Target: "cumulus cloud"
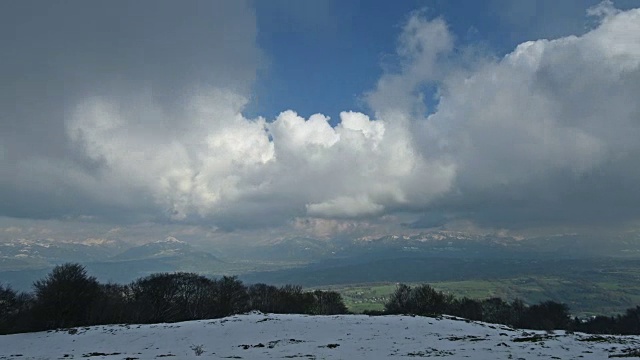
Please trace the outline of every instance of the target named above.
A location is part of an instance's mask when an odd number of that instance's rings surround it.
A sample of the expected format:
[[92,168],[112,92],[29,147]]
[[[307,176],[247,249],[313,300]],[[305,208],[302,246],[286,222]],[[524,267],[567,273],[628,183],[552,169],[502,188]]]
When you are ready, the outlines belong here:
[[525,223],[623,221],[635,218],[640,214],[627,206],[630,199],[638,200],[640,196],[629,184],[638,180],[637,159],[640,153],[637,140],[640,129],[640,108],[634,97],[640,90],[640,36],[640,9],[619,12],[611,8],[609,2],[590,12],[602,16],[599,25],[582,36],[525,42],[499,61],[480,64],[470,73],[452,73],[442,82],[438,110],[427,119],[424,128],[435,130],[444,149],[453,157],[458,168],[455,193],[446,199],[444,206],[481,221],[509,225]]
[[284,111],[271,123],[261,118],[247,119],[240,114],[246,99],[227,91],[216,89],[194,95],[190,103],[174,120],[152,103],[137,98],[133,107],[115,105],[104,99],[89,99],[78,106],[66,125],[67,135],[72,142],[88,159],[98,164],[99,181],[77,184],[89,194],[103,193],[137,199],[145,197],[162,208],[171,219],[196,221],[209,220],[220,222],[223,227],[232,215],[240,222],[285,221],[293,216],[336,217],[361,217],[382,214],[387,209],[428,203],[432,198],[448,191],[454,169],[448,164],[427,161],[412,147],[407,129],[379,120],[372,120],[362,113],[342,112],[339,125],[332,127],[325,116],[317,114],[305,120],[292,111]]
[[[640,108],[636,98],[640,90],[640,9],[619,12],[606,2],[589,12],[600,19],[598,25],[583,35],[524,42],[502,58],[484,58],[464,67],[456,65],[455,39],[442,18],[428,20],[420,11],[411,15],[398,40],[399,67],[383,74],[374,89],[364,95],[374,115],[344,111],[334,126],[322,113],[305,118],[288,109],[274,119],[246,118],[243,114],[249,94],[229,86],[194,86],[182,94],[180,103],[168,106],[151,93],[128,93],[128,97],[97,94],[80,98],[67,110],[61,130],[70,153],[53,159],[42,157],[18,161],[13,183],[29,194],[35,189],[70,197],[69,204],[49,211],[60,214],[83,204],[81,214],[109,217],[116,213],[138,213],[158,221],[212,224],[219,227],[236,228],[290,223],[295,228],[307,226],[333,232],[341,224],[404,213],[425,214],[422,223],[435,224],[469,220],[491,226],[541,226],[556,222],[631,220],[638,218],[640,167],[636,166],[640,155]],[[425,99],[424,88],[438,88],[436,102]]]

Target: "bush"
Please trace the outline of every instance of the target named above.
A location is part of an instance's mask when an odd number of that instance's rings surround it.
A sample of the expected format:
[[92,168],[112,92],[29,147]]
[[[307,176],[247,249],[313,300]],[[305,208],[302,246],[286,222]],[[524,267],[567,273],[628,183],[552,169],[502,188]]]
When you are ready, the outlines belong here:
[[533,305],[527,308],[522,318],[521,325],[531,329],[543,330],[566,329],[570,322],[570,318],[567,304],[558,303],[553,301],[546,301],[539,304]]
[[225,276],[214,282],[213,291],[213,302],[208,306],[211,306],[211,312],[214,317],[223,317],[235,314],[243,313],[249,310],[249,297],[246,286],[236,277]]
[[482,304],[478,301],[465,297],[460,299],[455,299],[450,305],[448,313],[453,315],[472,320],[480,321],[483,320],[483,308]]
[[16,315],[17,311],[17,295],[15,291],[9,287],[6,287],[0,284],[0,334],[5,334],[9,327],[9,324],[13,319]]
[[130,285],[132,308],[136,310],[132,315],[132,320],[145,323],[164,322],[174,322],[215,317],[218,312],[216,304],[220,297],[217,283],[205,277],[191,273],[161,273],[151,275],[137,280]]
[[5,334],[13,332],[27,331],[31,323],[31,319],[30,315],[33,302],[33,298],[27,293],[16,293],[11,287],[0,284],[0,334]]
[[314,301],[314,305],[312,309],[311,314],[316,315],[328,315],[345,314],[348,312],[340,294],[334,291],[323,291],[317,290],[313,292]]
[[94,303],[90,313],[90,317],[92,324],[103,324],[124,323],[129,321],[131,317],[129,310],[131,306],[131,291],[130,286],[111,283],[100,285],[100,296]]
[[453,301],[453,297],[446,295],[441,292],[437,291],[427,284],[424,284],[414,288],[404,284],[399,284],[390,299],[385,305],[385,309],[388,313],[395,314],[435,315],[441,314],[448,309]]
[[636,334],[640,333],[640,306],[637,306],[634,308],[627,309],[625,314],[619,317],[618,321],[619,325],[617,327],[618,332],[622,334]]
[[251,285],[248,289],[249,305],[250,310],[257,310],[266,313],[281,313],[283,308],[278,301],[279,291],[277,287],[261,283]]
[[398,284],[395,291],[387,302],[384,306],[387,313],[391,314],[395,314],[410,313],[410,307],[411,287],[405,284]]
[[430,285],[424,284],[412,289],[410,296],[409,305],[410,313],[421,315],[440,315],[444,313],[453,299],[445,294],[434,289]]
[[486,299],[481,302],[482,312],[482,321],[510,325],[515,325],[519,316],[513,312],[514,310],[511,305],[500,298],[496,297],[492,298]]

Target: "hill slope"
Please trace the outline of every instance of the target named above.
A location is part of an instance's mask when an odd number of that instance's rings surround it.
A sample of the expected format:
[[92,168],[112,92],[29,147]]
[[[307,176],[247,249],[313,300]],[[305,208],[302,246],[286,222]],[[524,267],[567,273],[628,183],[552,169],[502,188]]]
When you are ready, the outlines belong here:
[[0,359],[138,359],[153,359],[167,357],[182,359],[209,359],[228,358],[261,359],[284,358],[319,359],[372,359],[429,357],[487,359],[599,359],[633,355],[640,347],[640,336],[594,336],[582,334],[548,334],[541,332],[514,330],[507,327],[445,317],[440,319],[404,316],[371,317],[360,315],[323,316],[277,315],[253,313],[221,319],[168,324],[96,326],[69,331],[46,332],[0,336]]

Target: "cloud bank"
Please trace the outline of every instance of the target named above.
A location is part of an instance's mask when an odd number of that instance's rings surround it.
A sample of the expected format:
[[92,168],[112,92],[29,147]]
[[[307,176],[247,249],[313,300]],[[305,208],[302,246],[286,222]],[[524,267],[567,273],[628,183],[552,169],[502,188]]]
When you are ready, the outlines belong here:
[[[640,104],[640,9],[619,12],[607,1],[588,12],[598,18],[598,25],[583,35],[524,42],[502,58],[481,57],[473,61],[460,61],[466,49],[458,48],[444,19],[427,19],[422,12],[414,13],[407,21],[398,40],[397,55],[400,61],[397,71],[384,73],[373,90],[364,94],[373,115],[344,111],[334,127],[322,113],[305,119],[288,109],[274,119],[248,119],[242,115],[251,93],[210,81],[184,90],[176,103],[169,106],[151,92],[126,92],[127,96],[97,94],[81,97],[68,107],[59,129],[67,152],[53,155],[13,156],[10,140],[0,146],[2,195],[16,205],[2,207],[0,215],[32,217],[95,216],[100,218],[137,217],[162,222],[204,223],[226,228],[281,225],[298,219],[372,219],[391,214],[411,213],[429,219],[468,220],[489,226],[510,227],[638,220],[640,191]],[[436,99],[426,98],[428,88],[437,88]]]
[[158,206],[169,219],[180,221],[196,221],[207,220],[222,223],[282,222],[297,216],[353,218],[384,214],[386,210],[406,206],[426,205],[434,197],[447,191],[454,173],[451,165],[424,159],[410,143],[410,136],[403,127],[380,120],[373,120],[361,113],[342,112],[340,124],[332,128],[325,116],[317,114],[305,120],[292,111],[285,111],[270,123],[262,119],[246,119],[240,114],[246,99],[223,90],[210,90],[193,96],[187,110],[173,121],[152,103],[144,103],[139,99],[130,107],[116,106],[103,99],[91,99],[81,104],[66,124],[67,135],[76,148],[80,149],[89,161],[96,163],[98,177],[79,178],[76,187],[88,194],[109,194],[108,198],[115,203],[150,201],[149,207]]
[[580,37],[572,36],[551,40],[540,40],[523,43],[499,61],[481,64],[469,73],[449,75],[440,86],[441,95],[437,112],[429,116],[424,126],[454,159],[458,169],[454,187],[458,193],[448,196],[446,206],[478,220],[502,224],[548,222],[594,222],[637,219],[639,213],[630,205],[640,198],[640,193],[632,184],[640,179],[637,160],[640,153],[640,106],[634,99],[640,88],[640,9],[619,12],[606,2],[590,10],[590,14],[600,16],[600,25]]

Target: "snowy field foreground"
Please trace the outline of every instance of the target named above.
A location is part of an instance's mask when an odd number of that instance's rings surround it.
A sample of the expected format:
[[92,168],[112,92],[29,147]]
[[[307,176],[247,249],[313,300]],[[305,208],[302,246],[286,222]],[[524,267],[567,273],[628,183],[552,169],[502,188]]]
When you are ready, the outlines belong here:
[[548,334],[544,332],[515,330],[505,326],[466,321],[448,317],[438,319],[406,316],[390,316],[372,317],[361,315],[321,316],[282,315],[253,313],[221,319],[185,322],[172,324],[99,326],[66,330],[0,336],[0,359],[226,359],[372,359],[438,357],[454,359],[598,359],[640,356],[640,336],[600,336],[559,332]]

